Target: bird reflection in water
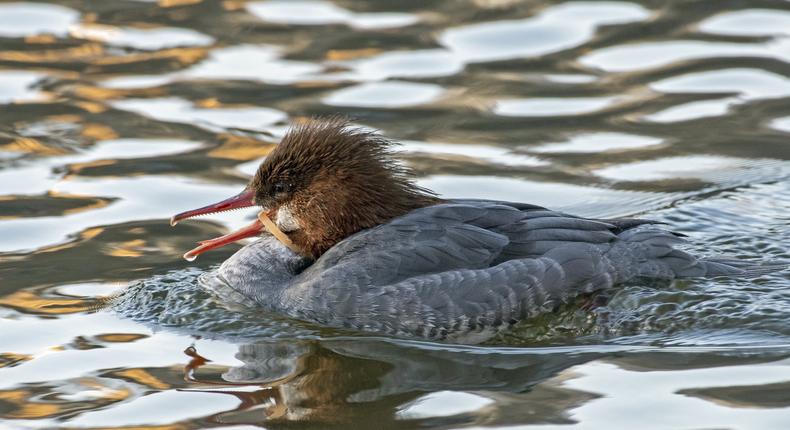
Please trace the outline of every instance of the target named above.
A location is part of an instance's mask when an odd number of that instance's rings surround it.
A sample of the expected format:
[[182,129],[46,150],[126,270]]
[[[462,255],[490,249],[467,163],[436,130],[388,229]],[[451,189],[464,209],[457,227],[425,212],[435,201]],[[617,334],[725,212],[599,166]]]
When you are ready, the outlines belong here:
[[[490,352],[477,347],[462,351],[425,345],[414,345],[410,354],[403,354],[404,345],[396,345],[386,341],[356,339],[352,342],[342,340],[273,342],[240,345],[236,357],[243,365],[225,370],[221,375],[211,376],[210,360],[204,357],[192,345],[184,351],[190,360],[185,367],[185,379],[197,386],[193,391],[228,395],[239,399],[238,407],[207,417],[209,421],[219,424],[266,424],[267,428],[288,426],[296,422],[308,428],[345,428],[353,423],[356,428],[396,429],[424,425],[475,424],[498,425],[536,423],[573,423],[566,412],[598,396],[594,394],[562,388],[553,379],[570,367],[598,358],[598,353],[560,354],[540,353]],[[468,405],[460,404],[450,405],[452,410],[423,412],[413,409],[428,395],[464,391],[472,401]],[[480,415],[481,404],[487,411]],[[500,409],[498,405],[511,405]]]

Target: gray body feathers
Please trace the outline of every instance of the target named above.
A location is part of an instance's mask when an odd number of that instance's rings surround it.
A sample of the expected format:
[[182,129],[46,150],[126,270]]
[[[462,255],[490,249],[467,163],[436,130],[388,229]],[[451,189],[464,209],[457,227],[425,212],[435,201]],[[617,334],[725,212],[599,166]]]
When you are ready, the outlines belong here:
[[207,279],[207,283],[220,282],[273,311],[325,325],[389,334],[472,343],[482,341],[513,323],[553,309],[580,294],[601,290],[637,277],[669,279],[702,276],[749,276],[777,268],[757,267],[736,260],[700,259],[673,247],[684,239],[648,221],[631,219],[595,220],[580,218],[531,205],[479,200],[459,200],[415,210],[390,222],[358,233],[336,244],[311,265],[270,238],[265,237],[239,251]]

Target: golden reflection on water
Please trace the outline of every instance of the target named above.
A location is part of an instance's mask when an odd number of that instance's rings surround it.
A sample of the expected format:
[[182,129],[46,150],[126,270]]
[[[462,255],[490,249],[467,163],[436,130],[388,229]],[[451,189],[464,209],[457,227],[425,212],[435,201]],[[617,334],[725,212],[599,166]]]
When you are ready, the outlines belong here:
[[382,52],[382,50],[377,48],[364,48],[360,49],[347,49],[343,50],[339,49],[334,49],[327,51],[325,58],[330,61],[344,61],[362,58],[371,57]]
[[12,63],[39,63],[43,64],[48,63],[70,63],[76,61],[89,61],[101,56],[106,52],[104,48],[101,44],[91,43],[70,48],[60,49],[44,49],[16,51],[0,51],[0,61]]
[[[87,123],[82,126],[81,135],[87,138],[97,140],[109,140],[118,138],[119,136],[116,131],[106,125],[94,123]],[[91,113],[97,113],[96,111]]]
[[7,410],[0,416],[11,419],[40,419],[56,417],[94,408],[105,407],[113,403],[120,402],[129,398],[131,391],[126,389],[112,389],[102,384],[101,380],[93,378],[81,378],[73,383],[81,387],[86,392],[90,392],[90,401],[81,400],[77,401],[71,401],[51,395],[41,398],[36,391],[18,390],[0,391],[0,402],[6,402]]
[[71,299],[47,297],[40,297],[32,292],[28,291],[18,291],[11,294],[0,297],[0,305],[4,306],[31,314],[47,315],[70,314],[84,312],[91,310],[91,304],[83,299]]
[[62,413],[62,407],[56,404],[50,404],[34,403],[29,401],[33,393],[22,390],[14,390],[12,391],[0,391],[0,401],[4,401],[8,404],[13,405],[11,411],[7,412],[2,415],[6,418],[15,419],[28,419],[45,418],[57,415]]
[[33,358],[31,355],[26,354],[10,353],[0,353],[0,368],[6,367],[10,367],[18,365]]
[[156,390],[166,390],[172,388],[172,385],[166,383],[154,376],[144,369],[134,368],[126,369],[113,373],[118,377],[127,379],[133,382],[150,388]]
[[137,239],[119,243],[110,243],[109,245],[110,249],[107,254],[116,257],[140,257],[146,250],[146,242],[141,239]]
[[107,109],[104,105],[97,103],[85,101],[75,101],[74,105],[87,112],[93,114],[104,112]]
[[18,138],[9,143],[2,146],[2,150],[12,152],[35,153],[41,155],[61,155],[67,152],[62,149],[50,147],[36,139],[30,138]]
[[165,90],[156,88],[141,90],[138,89],[132,90],[112,89],[90,86],[78,86],[72,89],[75,96],[95,101],[119,99],[131,96],[149,96],[153,97],[166,94]]
[[77,245],[81,242],[88,241],[94,238],[100,234],[105,230],[99,226],[95,228],[91,228],[79,233],[78,240],[67,243],[42,248],[36,251],[36,253],[50,253],[57,252],[72,248]]
[[219,134],[217,137],[221,144],[207,152],[207,156],[219,158],[242,161],[246,161],[258,159],[265,156],[271,151],[273,144],[266,144],[256,139],[248,137],[229,134]]

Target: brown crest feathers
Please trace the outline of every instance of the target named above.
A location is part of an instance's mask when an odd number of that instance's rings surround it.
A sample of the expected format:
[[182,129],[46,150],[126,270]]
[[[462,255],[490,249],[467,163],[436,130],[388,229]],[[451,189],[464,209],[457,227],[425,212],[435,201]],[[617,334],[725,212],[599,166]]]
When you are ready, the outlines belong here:
[[[263,206],[286,207],[300,223],[301,229],[290,234],[293,241],[315,259],[340,240],[358,231],[388,222],[392,218],[405,214],[417,208],[435,204],[441,201],[435,194],[415,184],[410,170],[395,159],[392,152],[394,142],[372,131],[351,126],[347,120],[334,118],[325,121],[317,120],[293,127],[261,165],[251,184],[256,191],[256,197]],[[273,187],[278,181],[286,192],[275,194]]]

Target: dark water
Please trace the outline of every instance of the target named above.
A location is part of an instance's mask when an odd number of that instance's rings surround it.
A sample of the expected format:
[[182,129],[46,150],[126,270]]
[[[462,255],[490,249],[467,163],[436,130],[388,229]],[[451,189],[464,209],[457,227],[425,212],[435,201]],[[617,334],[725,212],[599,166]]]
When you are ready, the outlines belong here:
[[638,215],[666,221],[691,237],[695,252],[764,260],[790,259],[790,2],[780,0],[580,2],[510,0],[305,2],[75,0],[56,2],[0,2],[0,428],[293,428],[790,429],[790,274],[786,272],[749,280],[688,280],[670,283],[633,283],[608,293],[608,304],[592,309],[572,306],[523,326],[485,346],[469,347],[379,338],[329,330],[218,302],[194,286],[196,276],[229,256],[237,247],[206,254],[193,264],[180,258],[195,242],[243,225],[253,215],[244,211],[168,226],[171,214],[234,194],[291,123],[310,116],[341,113],[403,142],[403,159],[418,171],[420,183],[444,195],[525,201],[588,216]]

